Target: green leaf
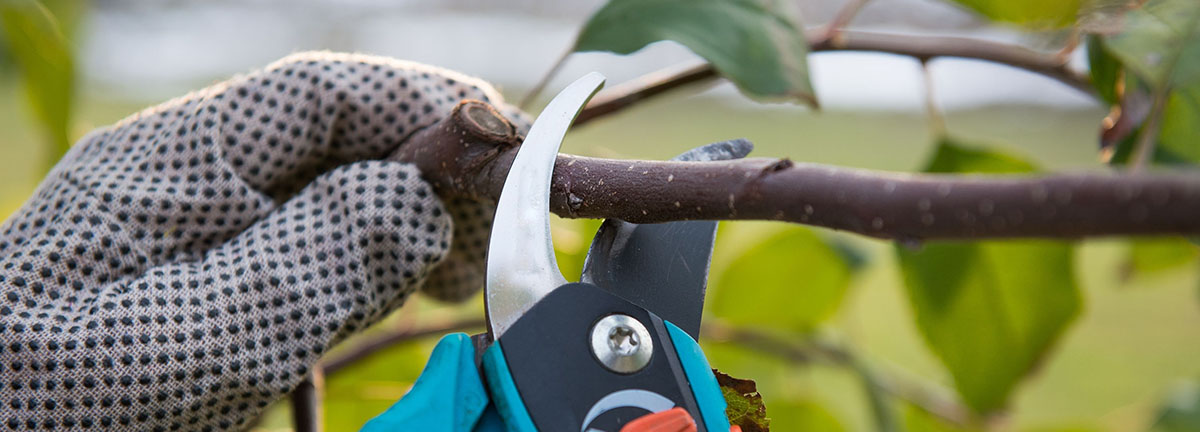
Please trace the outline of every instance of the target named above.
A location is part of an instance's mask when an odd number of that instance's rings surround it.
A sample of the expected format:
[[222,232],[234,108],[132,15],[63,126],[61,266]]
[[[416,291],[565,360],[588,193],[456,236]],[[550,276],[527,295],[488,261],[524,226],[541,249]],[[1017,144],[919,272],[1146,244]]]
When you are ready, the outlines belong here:
[[1193,381],[1179,387],[1169,398],[1164,407],[1160,410],[1157,418],[1151,429],[1152,432],[1192,432],[1200,430],[1200,386]]
[[1126,13],[1123,31],[1104,38],[1104,47],[1128,68],[1153,87],[1189,85],[1200,79],[1200,4],[1192,0],[1150,0],[1141,7]]
[[408,391],[422,371],[436,341],[432,339],[408,342],[392,346],[354,363],[335,374],[329,375],[325,383],[325,394],[324,421],[326,431],[358,430],[367,421],[385,411]]
[[680,43],[710,62],[719,73],[733,82],[747,95],[759,97],[781,97],[801,100],[813,106],[817,105],[809,79],[807,63],[808,46],[801,25],[770,2],[757,0],[612,0],[591,17],[579,35],[573,51],[606,51],[622,54],[630,54],[654,42],[668,40]]
[[908,295],[922,336],[954,377],[956,389],[970,407],[979,412],[991,412],[1004,408],[1008,397],[1020,379],[1033,370],[1079,312],[1081,300],[1072,272],[1073,248],[1067,244],[1044,241],[1013,241],[977,243],[928,243],[920,252],[897,248]]
[[1194,164],[1200,162],[1200,145],[1197,145],[1197,137],[1200,137],[1200,79],[1185,87],[1179,87],[1171,92],[1164,110],[1162,122],[1155,158],[1157,162],[1178,163],[1182,162]]
[[1031,28],[1042,29],[1067,27],[1074,24],[1081,8],[1085,2],[1081,0],[1056,0],[1052,1],[1040,0],[954,0],[954,2],[964,6],[992,20],[1016,24]]
[[551,214],[551,227],[555,253],[560,272],[569,280],[578,280],[581,274],[591,242],[603,220],[599,219],[567,219]]
[[809,230],[801,227],[789,227],[738,256],[718,278],[709,302],[714,314],[732,323],[795,331],[808,330],[834,313],[842,301],[850,280],[851,270],[841,253]]
[[727,405],[726,414],[732,425],[740,426],[744,432],[768,432],[771,421],[766,415],[766,407],[761,396],[758,392],[754,381],[734,378],[713,368],[714,374],[721,389]]
[[33,112],[45,131],[48,144],[48,167],[54,164],[70,146],[69,134],[74,76],[74,67],[71,49],[60,25],[49,9],[41,3],[33,0],[7,0],[0,3],[0,22],[9,53],[17,63],[22,73]]
[[[1081,300],[1072,270],[1073,248],[1067,243],[1044,241],[996,241],[975,243],[937,242],[927,244],[918,250],[900,246],[896,248],[907,293],[916,318],[918,329],[929,346],[953,376],[956,389],[966,403],[977,412],[986,413],[1002,409],[1018,382],[1033,370],[1079,312]],[[943,139],[928,171],[945,172],[1028,172],[1034,165],[1013,156],[970,149],[949,139]]]
[[1002,173],[1029,172],[1037,171],[1034,165],[1014,155],[994,150],[986,150],[963,143],[954,138],[948,137],[943,137],[938,140],[937,147],[933,156],[924,171],[930,173],[987,173],[991,174]]
[[[1131,72],[1124,82],[1127,97],[1132,88],[1148,88],[1155,98],[1165,98],[1165,105],[1161,114],[1161,123],[1153,157],[1153,162],[1171,164],[1194,164],[1200,161],[1200,146],[1195,145],[1194,138],[1200,134],[1200,3],[1190,0],[1150,0],[1144,5],[1127,13],[1120,31],[1100,39],[1104,50],[1120,63],[1122,68]],[[1133,152],[1137,134],[1133,134],[1118,144],[1112,163],[1125,163]]]
[[978,432],[979,428],[971,428],[950,423],[910,404],[904,404],[902,412],[904,423],[904,430],[907,432]]
[[1120,104],[1120,96],[1118,90],[1122,75],[1121,63],[1103,48],[1103,44],[1098,36],[1088,35],[1086,39],[1086,45],[1090,76],[1093,88],[1097,90],[1097,95],[1105,102],[1111,105]]
[[823,404],[810,398],[801,398],[797,399],[773,399],[769,401],[772,423],[777,426],[777,430],[790,431],[835,432],[844,432],[846,428]]
[[1165,238],[1138,238],[1130,241],[1129,262],[1129,269],[1132,274],[1150,274],[1181,267],[1195,262],[1200,253],[1196,245],[1184,238],[1173,237]]

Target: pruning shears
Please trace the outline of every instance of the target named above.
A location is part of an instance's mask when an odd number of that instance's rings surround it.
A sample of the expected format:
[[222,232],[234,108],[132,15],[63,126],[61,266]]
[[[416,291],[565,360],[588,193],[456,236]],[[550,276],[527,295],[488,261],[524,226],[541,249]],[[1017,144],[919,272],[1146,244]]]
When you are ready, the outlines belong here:
[[[717,225],[716,221],[687,221],[657,224],[634,224],[610,218],[601,225],[590,247],[579,283],[569,283],[558,270],[549,227],[549,196],[551,176],[558,149],[571,122],[606,79],[593,72],[570,84],[543,109],[517,153],[497,204],[487,261],[485,296],[488,333],[471,337],[461,333],[444,336],[435,349],[426,367],[408,394],[385,412],[364,425],[363,431],[425,430],[430,431],[569,431],[592,432],[681,431],[740,432],[725,416],[726,403],[715,376],[696,340],[699,333],[708,270]],[[711,145],[680,155],[679,160],[719,159],[737,156]]]

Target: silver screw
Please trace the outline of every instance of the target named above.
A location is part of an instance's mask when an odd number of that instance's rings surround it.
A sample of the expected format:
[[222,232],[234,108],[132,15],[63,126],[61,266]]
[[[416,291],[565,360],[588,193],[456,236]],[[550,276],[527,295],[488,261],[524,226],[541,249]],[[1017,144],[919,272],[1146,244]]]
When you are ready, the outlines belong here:
[[612,314],[598,321],[593,327],[591,333],[591,345],[593,353],[600,363],[613,372],[627,374],[636,372],[644,368],[649,362],[653,354],[653,342],[649,333],[643,324],[633,317],[622,314]]

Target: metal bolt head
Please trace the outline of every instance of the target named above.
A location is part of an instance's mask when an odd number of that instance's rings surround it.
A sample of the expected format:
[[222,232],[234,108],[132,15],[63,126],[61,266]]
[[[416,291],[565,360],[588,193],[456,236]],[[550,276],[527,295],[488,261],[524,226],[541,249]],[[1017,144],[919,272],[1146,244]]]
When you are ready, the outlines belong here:
[[613,314],[600,319],[593,327],[591,333],[591,346],[593,353],[598,361],[609,370],[617,373],[626,374],[634,373],[644,368],[652,358],[653,352],[653,341],[646,327],[635,318],[622,314]]

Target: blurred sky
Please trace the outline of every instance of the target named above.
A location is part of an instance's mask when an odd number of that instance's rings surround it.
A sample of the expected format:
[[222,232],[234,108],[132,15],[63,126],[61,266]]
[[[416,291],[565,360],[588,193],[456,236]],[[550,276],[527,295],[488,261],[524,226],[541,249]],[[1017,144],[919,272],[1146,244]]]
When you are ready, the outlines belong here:
[[[260,67],[291,52],[312,49],[358,51],[418,61],[455,69],[492,81],[512,95],[521,95],[570,47],[575,33],[603,0],[520,0],[500,2],[481,0],[420,1],[353,0],[221,0],[199,1],[163,0],[97,0],[79,33],[81,69],[91,90],[120,95],[124,99],[161,100],[230,75]],[[823,106],[832,109],[922,110],[923,104],[920,64],[910,58],[868,53],[822,53],[810,57],[812,77]],[[1049,79],[1020,70],[977,61],[945,59],[930,64],[939,104],[950,110],[998,104],[1035,104],[1069,108],[1094,107],[1089,97]],[[939,0],[876,0],[868,3],[850,28],[905,33],[967,36],[1054,48],[1053,41],[1024,39],[1014,31],[986,26],[966,12]],[[550,88],[555,88],[588,71],[599,70],[616,83],[662,67],[700,60],[684,48],[670,42],[655,44],[629,57],[594,52],[574,55]],[[797,12],[808,27],[824,23],[841,7],[842,1],[804,0],[796,3]],[[758,106],[738,96],[727,83],[710,90],[708,94]]]

